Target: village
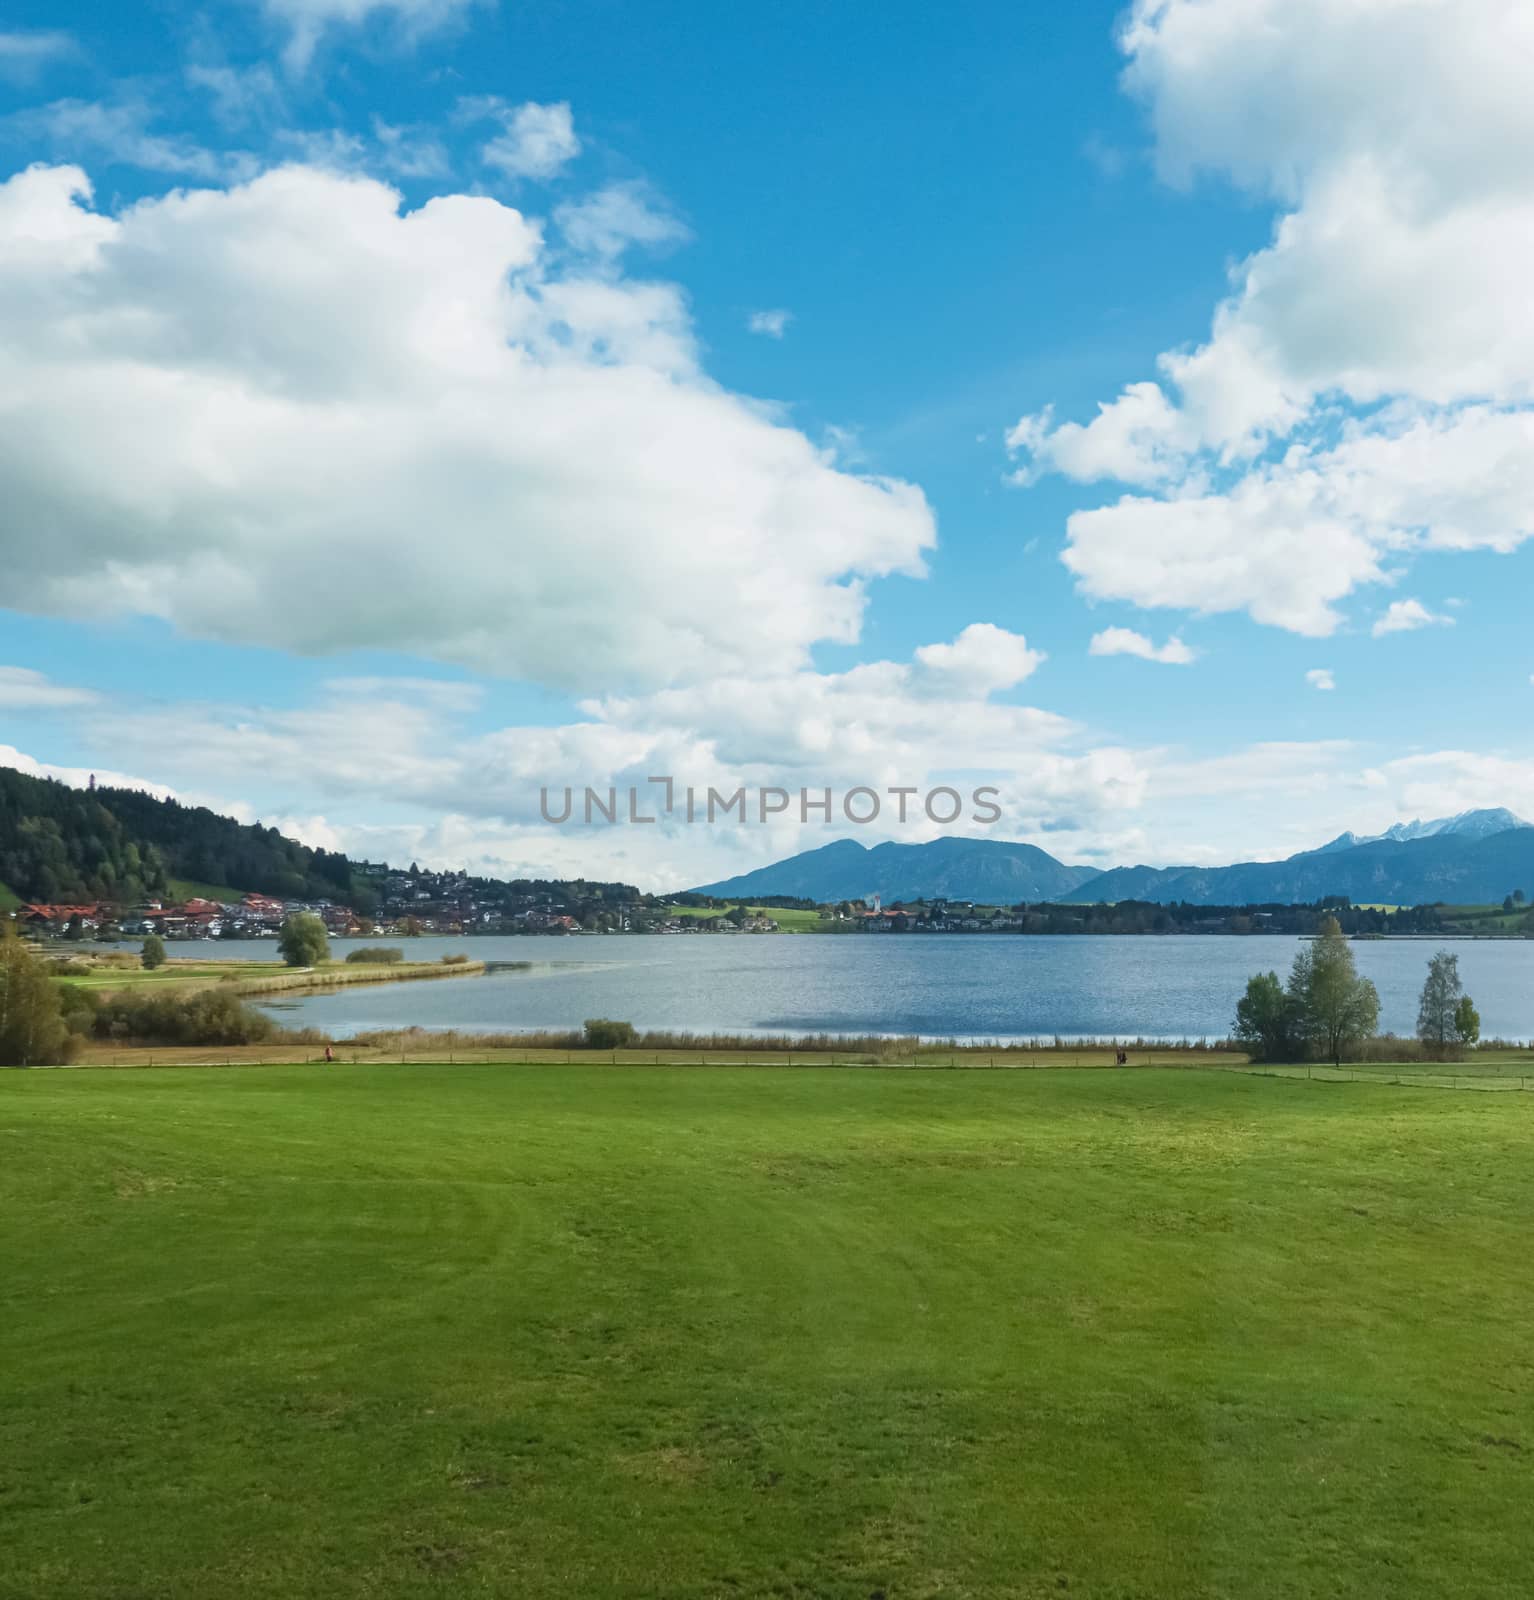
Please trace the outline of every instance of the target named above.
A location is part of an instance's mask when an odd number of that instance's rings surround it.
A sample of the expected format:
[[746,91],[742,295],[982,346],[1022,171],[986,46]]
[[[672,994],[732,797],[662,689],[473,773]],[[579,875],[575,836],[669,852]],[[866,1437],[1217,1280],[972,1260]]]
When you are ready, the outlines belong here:
[[100,901],[22,903],[14,916],[19,931],[32,938],[65,940],[132,938],[153,934],[167,941],[276,938],[285,919],[305,912],[319,917],[332,937],[519,935],[575,935],[586,933],[738,934],[778,932],[780,923],[766,914],[699,915],[693,907],[683,911],[620,885],[520,881],[508,883],[413,868],[404,872],[363,864],[358,867],[355,906],[328,898],[281,897],[255,892],[218,898],[190,893],[184,899],[150,898],[127,906]]

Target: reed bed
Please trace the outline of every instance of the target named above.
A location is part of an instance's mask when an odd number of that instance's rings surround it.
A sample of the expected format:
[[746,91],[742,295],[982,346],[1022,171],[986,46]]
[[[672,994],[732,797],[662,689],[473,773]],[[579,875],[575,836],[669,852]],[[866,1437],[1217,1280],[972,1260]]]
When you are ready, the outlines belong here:
[[235,977],[226,978],[230,991],[243,998],[299,990],[326,990],[366,983],[390,983],[409,980],[479,976],[486,972],[485,963],[466,961],[458,962],[394,964],[365,967],[338,966],[285,972],[271,978],[250,979]]

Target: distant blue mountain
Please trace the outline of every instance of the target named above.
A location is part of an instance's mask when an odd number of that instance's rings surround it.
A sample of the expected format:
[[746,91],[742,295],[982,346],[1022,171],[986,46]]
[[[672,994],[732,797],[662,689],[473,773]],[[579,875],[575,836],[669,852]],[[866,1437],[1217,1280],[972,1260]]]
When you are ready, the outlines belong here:
[[944,898],[996,904],[1063,899],[1097,874],[1097,869],[1064,865],[1042,849],[1023,843],[952,837],[914,845],[884,843],[871,848],[847,838],[726,881],[703,886],[698,892],[738,899],[771,895],[800,896],[822,902],[860,899],[879,892],[886,901]]
[[822,902],[861,899],[878,892],[886,902],[942,898],[992,904],[1046,901],[1092,903],[1138,900],[1215,905],[1310,902],[1332,895],[1346,895],[1358,904],[1491,903],[1520,888],[1534,896],[1534,829],[1505,808],[1467,812],[1452,818],[1400,825],[1373,839],[1344,834],[1323,847],[1277,862],[1247,862],[1224,867],[1121,867],[1106,871],[1065,864],[1031,844],[948,837],[917,845],[883,844],[870,848],[846,838],[741,876],[702,886],[698,892],[739,899],[778,895],[799,896]]
[[1501,900],[1518,887],[1534,894],[1534,829],[1505,810],[1472,812],[1438,822],[1408,824],[1377,838],[1361,840],[1346,834],[1319,849],[1276,862],[1250,862],[1224,867],[1116,868],[1089,881],[1067,898],[1085,903],[1138,899],[1164,903],[1220,904],[1303,903],[1338,894],[1364,904],[1486,903]]

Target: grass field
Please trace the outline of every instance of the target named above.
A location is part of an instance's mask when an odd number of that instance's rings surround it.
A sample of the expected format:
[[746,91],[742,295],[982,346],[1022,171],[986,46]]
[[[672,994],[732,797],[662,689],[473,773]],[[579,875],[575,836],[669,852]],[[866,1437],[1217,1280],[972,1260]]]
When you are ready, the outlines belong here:
[[226,904],[238,904],[242,899],[245,891],[224,885],[211,884],[199,881],[172,878],[168,880],[169,892],[177,901],[199,898]]
[[184,1600],[234,1596],[776,1597],[780,1600],[1079,1595],[1099,1600],[1527,1595],[1534,1563],[1533,1098],[1287,1081],[1216,1071],[871,1072],[374,1066],[367,1068],[0,1073],[0,1597]]
[[466,961],[452,966],[441,962],[409,963],[357,963],[330,960],[311,968],[292,969],[275,962],[214,960],[173,958],[157,969],[103,963],[94,965],[82,958],[82,972],[63,975],[56,981],[103,994],[152,986],[188,991],[228,984],[235,995],[258,997],[283,991],[344,986],[361,983],[393,982],[483,975],[484,963]]
[[0,913],[8,913],[16,911],[23,903],[18,895],[4,882],[0,880]]

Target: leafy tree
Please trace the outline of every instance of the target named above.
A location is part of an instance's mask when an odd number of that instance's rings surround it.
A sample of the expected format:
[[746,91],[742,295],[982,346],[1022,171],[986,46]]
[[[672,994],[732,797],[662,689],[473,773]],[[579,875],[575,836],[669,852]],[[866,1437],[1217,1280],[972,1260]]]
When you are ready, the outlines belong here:
[[613,1050],[630,1046],[635,1042],[637,1035],[634,1027],[630,1022],[607,1019],[587,1019],[584,1024],[585,1043],[592,1048]]
[[102,1003],[94,1024],[97,1036],[119,1040],[130,1039],[145,1043],[238,1045],[264,1042],[278,1032],[273,1020],[224,990],[210,989],[183,996],[168,991],[165,987],[153,986],[147,991],[142,989],[111,996]]
[[1417,1032],[1418,1037],[1429,1051],[1439,1054],[1446,1053],[1458,1043],[1457,1010],[1464,993],[1456,955],[1446,951],[1441,951],[1432,957],[1420,999]]
[[312,967],[329,958],[330,950],[326,929],[322,920],[314,913],[299,913],[289,917],[283,922],[279,935],[278,948],[286,964],[291,967]]
[[1325,918],[1315,942],[1296,957],[1288,991],[1298,1028],[1314,1048],[1339,1067],[1344,1049],[1354,1041],[1372,1036],[1378,1027],[1379,996],[1373,983],[1358,976],[1352,951],[1335,917]]
[[60,1063],[73,1055],[71,1036],[63,1015],[62,996],[41,963],[32,956],[7,923],[0,923],[0,1066],[25,1066]]
[[1480,1040],[1481,1022],[1479,1014],[1470,996],[1463,995],[1456,1006],[1454,1022],[1457,1041],[1463,1047],[1473,1047]]
[[1237,1005],[1234,1037],[1247,1046],[1255,1059],[1268,1062],[1283,1060],[1293,1054],[1293,1035],[1291,1002],[1276,972],[1254,975],[1248,982],[1246,993]]
[[156,934],[151,933],[144,938],[141,951],[141,962],[144,969],[154,970],[163,966],[167,958],[163,940]]

